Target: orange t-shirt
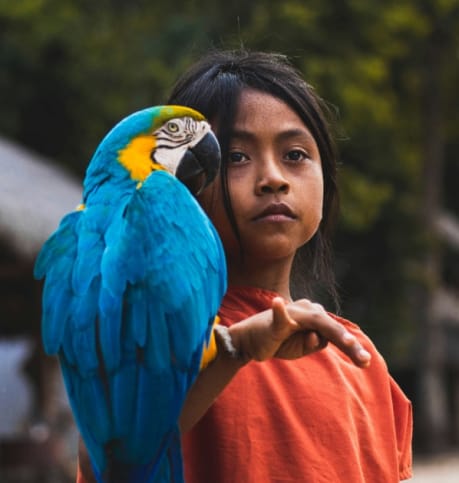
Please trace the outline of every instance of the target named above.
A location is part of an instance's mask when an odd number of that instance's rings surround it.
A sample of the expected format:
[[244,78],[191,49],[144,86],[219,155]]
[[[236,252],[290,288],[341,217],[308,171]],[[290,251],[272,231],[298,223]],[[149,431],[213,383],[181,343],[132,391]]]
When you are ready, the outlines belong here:
[[[365,369],[357,368],[348,357],[330,343],[323,351],[292,361],[274,359],[260,363],[252,362],[241,369],[194,428],[183,436],[186,483],[272,483],[276,482],[309,483],[395,483],[411,477],[411,451],[412,421],[411,404],[389,374],[385,362],[372,343],[355,324],[334,316],[349,331],[355,335],[372,355],[371,366]],[[230,325],[271,307],[272,298],[278,295],[258,288],[230,288],[219,311],[223,324]]]
[[[332,316],[358,338],[372,356],[370,368],[358,369],[346,355],[330,344],[322,351],[300,359],[289,361],[274,359],[260,363],[251,362],[241,369],[194,428],[183,436],[183,447],[186,482],[192,483],[395,483],[411,477],[411,449],[412,423],[411,404],[389,374],[385,362],[372,343],[355,324],[338,317]],[[271,307],[271,301],[276,294],[259,288],[230,288],[219,311],[223,324],[230,325]],[[78,470],[77,483],[87,483]]]

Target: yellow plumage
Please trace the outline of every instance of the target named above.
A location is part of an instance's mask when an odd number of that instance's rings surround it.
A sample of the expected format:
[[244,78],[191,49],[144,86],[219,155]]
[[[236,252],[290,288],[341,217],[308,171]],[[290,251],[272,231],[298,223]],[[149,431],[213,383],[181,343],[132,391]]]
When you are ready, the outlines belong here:
[[150,155],[155,147],[155,140],[154,136],[148,135],[141,135],[132,139],[127,146],[118,152],[118,160],[129,172],[132,179],[140,182],[144,181],[153,170],[165,170],[162,166],[156,163],[152,160]]
[[214,328],[216,325],[220,323],[220,319],[217,315],[214,320],[214,321],[210,338],[208,344],[203,349],[200,366],[200,370],[205,369],[209,363],[213,361],[217,355],[218,350],[216,341],[215,337]]

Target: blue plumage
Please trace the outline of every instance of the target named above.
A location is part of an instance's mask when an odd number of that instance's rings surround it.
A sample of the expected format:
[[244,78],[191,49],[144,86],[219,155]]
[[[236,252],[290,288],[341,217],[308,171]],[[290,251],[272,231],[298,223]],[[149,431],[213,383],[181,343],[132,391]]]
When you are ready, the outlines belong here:
[[[98,481],[152,482],[183,482],[178,419],[185,396],[199,371],[202,352],[210,337],[214,319],[226,288],[226,264],[220,240],[211,223],[189,191],[174,175],[173,169],[197,146],[208,130],[202,117],[191,109],[163,106],[142,111],[124,120],[109,133],[97,150],[88,168],[85,180],[82,207],[64,218],[57,230],[45,244],[36,261],[35,276],[44,279],[42,333],[45,350],[50,354],[58,354],[69,398],[76,421],[88,450]],[[183,129],[191,127],[179,121],[185,117],[192,120],[196,131],[185,146],[178,141],[166,128],[171,119]],[[217,151],[210,170],[215,175],[219,157]],[[121,152],[128,153],[128,162],[120,163]],[[162,151],[161,142],[165,137],[169,145]],[[159,168],[166,163],[168,171]],[[151,149],[144,152],[150,141]]]

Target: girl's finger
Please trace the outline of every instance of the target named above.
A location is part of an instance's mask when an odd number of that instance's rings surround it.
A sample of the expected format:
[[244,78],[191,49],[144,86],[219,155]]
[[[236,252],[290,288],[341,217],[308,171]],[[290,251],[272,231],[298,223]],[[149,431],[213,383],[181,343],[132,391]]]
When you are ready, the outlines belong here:
[[291,317],[288,312],[284,300],[280,297],[276,297],[272,300],[273,320],[273,330],[276,332],[285,332],[285,328],[290,332],[293,325],[295,328],[299,325]]
[[304,304],[300,307],[289,306],[289,310],[290,316],[295,319],[300,326],[304,329],[318,332],[320,335],[332,343],[352,359],[353,362],[360,367],[366,367],[370,364],[371,355],[365,350],[356,337],[352,334],[340,323],[327,314],[327,312],[318,304],[310,304],[307,309]]

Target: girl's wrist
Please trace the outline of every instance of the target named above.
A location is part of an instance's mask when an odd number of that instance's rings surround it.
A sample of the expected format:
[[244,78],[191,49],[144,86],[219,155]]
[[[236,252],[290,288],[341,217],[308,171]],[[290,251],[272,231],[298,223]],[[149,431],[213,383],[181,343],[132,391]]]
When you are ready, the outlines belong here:
[[241,351],[234,342],[234,338],[232,337],[231,330],[227,327],[223,325],[216,325],[214,328],[215,339],[217,344],[218,352],[219,355],[232,360],[236,362],[242,366],[246,364],[251,358],[246,354]]

